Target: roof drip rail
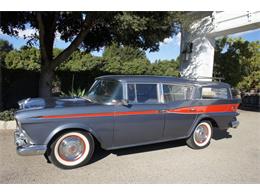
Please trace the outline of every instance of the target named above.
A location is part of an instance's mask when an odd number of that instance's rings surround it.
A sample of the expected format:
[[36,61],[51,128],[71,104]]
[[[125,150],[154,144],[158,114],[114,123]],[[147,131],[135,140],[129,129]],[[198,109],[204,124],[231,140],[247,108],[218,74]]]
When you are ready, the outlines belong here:
[[212,79],[212,81],[222,82],[221,81],[225,79],[222,77],[209,77],[203,76],[199,76],[197,77],[186,77],[186,79],[198,81],[204,79]]
[[200,79],[212,79],[212,81],[216,81],[220,82],[225,79],[222,77],[209,77],[203,76],[199,76],[198,75],[197,80]]

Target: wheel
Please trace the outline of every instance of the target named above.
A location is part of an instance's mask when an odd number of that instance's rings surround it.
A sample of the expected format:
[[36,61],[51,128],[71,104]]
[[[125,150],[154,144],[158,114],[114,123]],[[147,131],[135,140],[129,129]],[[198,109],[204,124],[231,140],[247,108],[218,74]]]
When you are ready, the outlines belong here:
[[201,121],[196,127],[192,134],[186,141],[187,145],[192,148],[195,149],[201,149],[207,147],[210,143],[210,142],[212,135],[212,126],[210,122],[211,121]]
[[63,169],[71,169],[80,167],[86,165],[90,160],[93,154],[94,150],[94,140],[92,136],[87,132],[75,131],[71,131],[62,134],[55,139],[50,145],[48,154],[47,155],[50,161],[56,166]]

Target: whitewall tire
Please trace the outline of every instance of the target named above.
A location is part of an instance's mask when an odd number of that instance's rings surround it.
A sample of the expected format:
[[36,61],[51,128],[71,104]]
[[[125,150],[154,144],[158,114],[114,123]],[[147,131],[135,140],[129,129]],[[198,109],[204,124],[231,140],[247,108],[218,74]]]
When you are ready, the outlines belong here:
[[49,150],[49,154],[48,157],[51,162],[58,167],[64,169],[71,169],[75,168],[80,167],[87,164],[90,160],[93,154],[94,150],[94,141],[92,135],[87,132],[75,131],[72,131],[61,134],[51,143]]
[[187,140],[186,142],[188,146],[194,149],[201,149],[207,147],[210,143],[213,131],[212,126],[210,122],[211,121],[201,121],[196,127],[192,134]]

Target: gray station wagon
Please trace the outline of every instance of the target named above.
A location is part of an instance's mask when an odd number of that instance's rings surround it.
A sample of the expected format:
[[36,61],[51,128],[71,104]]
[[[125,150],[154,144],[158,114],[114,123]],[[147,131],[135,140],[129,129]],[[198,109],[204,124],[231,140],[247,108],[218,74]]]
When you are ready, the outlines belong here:
[[15,119],[17,123],[17,128],[15,132],[15,139],[18,154],[23,155],[33,155],[44,154],[47,159],[58,167],[65,169],[70,169],[86,165],[92,158],[96,144],[100,144],[103,149],[109,150],[181,139],[186,139],[187,145],[194,149],[199,149],[204,148],[209,145],[213,132],[213,127],[225,130],[231,127],[237,127],[239,123],[236,118],[239,100],[233,98],[228,84],[220,82],[205,82],[171,77],[149,76],[124,76],[114,75],[112,76],[104,76],[97,78],[85,97],[79,98],[51,98],[47,99],[39,98],[26,99],[19,102],[20,108],[15,115]]

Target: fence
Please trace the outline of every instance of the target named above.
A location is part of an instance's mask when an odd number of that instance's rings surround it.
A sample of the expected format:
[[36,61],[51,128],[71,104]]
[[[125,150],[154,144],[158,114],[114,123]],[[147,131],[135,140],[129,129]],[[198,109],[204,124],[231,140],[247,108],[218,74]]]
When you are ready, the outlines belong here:
[[[3,100],[4,108],[7,109],[13,108],[17,108],[17,101],[25,98],[32,97],[38,97],[38,86],[40,73],[39,72],[23,70],[19,70],[3,69],[3,95]],[[56,76],[55,80],[56,80],[59,86],[60,90],[66,93],[67,91],[71,90],[72,86],[72,79],[74,75],[74,89],[80,88],[84,88],[88,89],[94,81],[95,77],[103,75],[108,73],[100,71],[91,70],[91,71],[78,72],[60,71],[56,71]]]

